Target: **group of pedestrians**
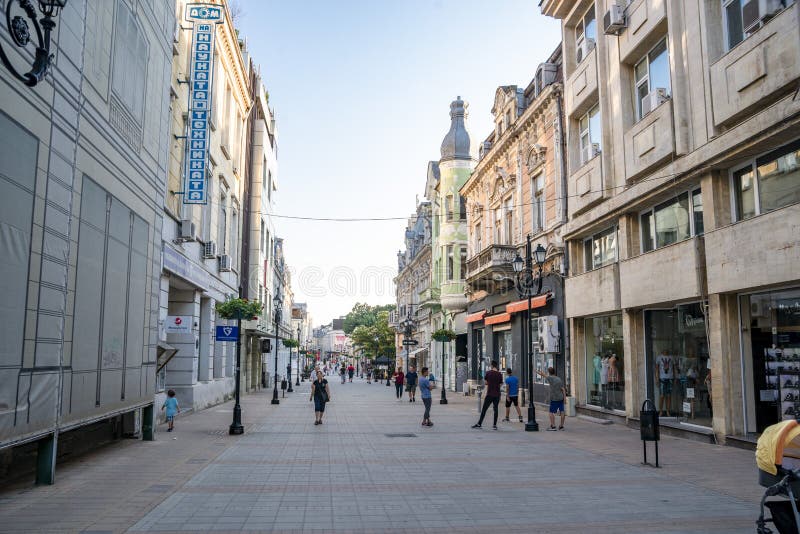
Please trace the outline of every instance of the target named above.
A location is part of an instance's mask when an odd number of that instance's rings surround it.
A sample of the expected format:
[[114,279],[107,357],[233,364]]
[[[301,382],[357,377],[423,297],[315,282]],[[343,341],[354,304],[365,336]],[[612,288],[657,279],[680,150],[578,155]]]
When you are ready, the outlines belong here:
[[[491,368],[484,376],[486,395],[484,399],[479,420],[472,428],[480,429],[489,407],[493,406],[493,430],[497,430],[498,410],[501,394],[501,385],[505,382],[506,386],[506,411],[504,421],[509,422],[510,408],[513,404],[521,423],[523,419],[519,406],[519,383],[518,378],[514,376],[511,368],[507,368],[505,381],[498,368],[498,361],[491,361]],[[549,385],[549,415],[550,425],[547,430],[551,431],[564,430],[565,417],[564,404],[566,389],[563,382],[556,374],[555,368],[549,366],[547,375],[538,369],[536,373],[543,377]],[[560,426],[556,428],[555,419],[560,413]]]

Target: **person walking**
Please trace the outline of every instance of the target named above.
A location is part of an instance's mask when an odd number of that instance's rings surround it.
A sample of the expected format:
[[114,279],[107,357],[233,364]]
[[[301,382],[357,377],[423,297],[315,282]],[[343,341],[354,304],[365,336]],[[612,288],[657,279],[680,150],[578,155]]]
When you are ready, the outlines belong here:
[[352,364],[350,364],[347,369],[349,380],[349,382],[353,383],[352,382],[355,370]]
[[[546,430],[551,431],[564,430],[565,417],[564,405],[564,401],[566,394],[566,390],[563,381],[556,375],[556,371],[554,367],[548,367],[548,375],[537,369],[537,373],[545,379],[549,386],[549,413],[550,427]],[[560,426],[556,430],[555,423],[555,415],[560,412]]]
[[162,406],[162,410],[165,410],[166,420],[168,423],[168,432],[172,432],[174,429],[174,418],[180,411],[179,405],[177,400],[175,391],[171,389],[167,393],[167,398]]
[[346,370],[344,366],[343,365],[340,369],[340,373],[341,381],[342,384],[345,384],[346,380]]
[[365,372],[368,385],[369,384],[371,384],[371,380],[372,372],[371,368],[367,368]]
[[431,385],[431,381],[428,377],[428,367],[422,367],[421,372],[421,376],[419,379],[419,387],[421,394],[421,396],[425,409],[422,422],[422,426],[432,427],[433,425],[430,419],[430,411],[432,403]]
[[408,373],[406,373],[405,378],[406,390],[409,396],[409,402],[415,402],[415,395],[417,384],[418,379],[418,375],[414,366],[411,366]]
[[517,412],[520,422],[523,422],[523,418],[520,409],[518,399],[519,382],[517,377],[513,375],[513,372],[511,368],[507,368],[506,373],[507,375],[505,379],[506,388],[506,404],[505,402],[506,409],[504,422],[509,422],[510,408],[512,404],[513,404]]
[[324,377],[322,371],[318,370],[316,380],[312,383],[310,401],[313,400],[315,409],[315,425],[321,425],[326,403],[330,401],[330,394],[328,385],[328,381]]
[[499,363],[494,359],[491,363],[491,369],[485,374],[486,392],[486,396],[484,400],[480,417],[478,422],[471,428],[482,428],[482,423],[490,405],[493,406],[493,429],[497,431],[498,408],[500,397],[500,388],[503,381],[503,376],[498,370]]
[[396,396],[397,400],[402,400],[403,393],[403,389],[405,376],[401,368],[397,368],[396,372],[394,374],[394,379],[396,391]]

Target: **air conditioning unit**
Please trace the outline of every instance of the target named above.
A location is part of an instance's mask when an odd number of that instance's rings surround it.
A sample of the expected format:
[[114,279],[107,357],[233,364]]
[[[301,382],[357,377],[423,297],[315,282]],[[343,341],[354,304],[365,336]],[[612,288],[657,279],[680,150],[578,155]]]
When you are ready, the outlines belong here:
[[742,25],[745,33],[751,33],[759,28],[762,21],[766,21],[771,18],[784,7],[782,0],[749,0],[742,6]]
[[595,40],[590,38],[586,38],[577,49],[576,54],[576,61],[578,64],[582,62],[585,57],[595,48]]
[[593,143],[588,145],[583,149],[581,157],[582,164],[585,164],[596,156],[600,153],[600,147],[599,143]]
[[625,8],[622,5],[612,4],[604,16],[604,33],[608,35],[618,35],[626,26]]
[[663,88],[658,88],[648,93],[642,100],[641,109],[642,118],[647,115],[669,99],[667,89]]
[[203,257],[207,259],[216,258],[216,243],[213,241],[207,241],[204,245]]
[[180,225],[180,239],[187,241],[195,241],[195,224],[189,219],[182,219]]
[[560,338],[559,333],[558,320],[558,316],[544,316],[538,318],[538,336],[539,352],[550,353],[554,353],[559,352],[559,342]]
[[224,254],[219,256],[219,272],[230,272],[232,269],[232,263],[231,258],[228,254]]

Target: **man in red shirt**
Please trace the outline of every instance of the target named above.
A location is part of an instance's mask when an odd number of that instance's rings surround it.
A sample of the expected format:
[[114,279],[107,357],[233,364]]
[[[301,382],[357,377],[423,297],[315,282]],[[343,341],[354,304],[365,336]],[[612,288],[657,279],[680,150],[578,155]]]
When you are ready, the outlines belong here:
[[498,370],[499,363],[494,360],[491,363],[491,370],[486,373],[484,378],[486,385],[486,396],[484,400],[480,417],[479,422],[471,427],[474,428],[481,428],[485,416],[489,406],[493,405],[493,429],[497,431],[498,407],[500,396],[500,388],[503,381],[503,376]]

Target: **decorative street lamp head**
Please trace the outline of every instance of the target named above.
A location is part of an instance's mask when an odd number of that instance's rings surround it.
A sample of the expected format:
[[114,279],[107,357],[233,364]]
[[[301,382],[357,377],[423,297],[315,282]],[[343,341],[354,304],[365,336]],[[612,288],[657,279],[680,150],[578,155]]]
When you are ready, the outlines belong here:
[[540,269],[544,263],[546,255],[546,249],[540,244],[538,244],[534,252],[534,260]]
[[[8,0],[5,4],[5,15],[6,30],[10,35],[12,43],[19,48],[24,49],[30,44],[34,44],[33,59],[29,72],[22,73],[12,64],[4,48],[0,42],[0,59],[13,76],[31,88],[44,79],[48,72],[53,56],[51,52],[51,34],[56,25],[53,19],[66,4],[67,0],[38,0],[39,9],[44,17],[39,20],[32,0]],[[16,4],[25,14],[14,14],[12,7]],[[31,37],[35,35],[35,43]],[[22,55],[27,58],[27,53]]]
[[525,262],[517,252],[516,256],[512,262],[512,267],[514,272],[517,273],[521,273],[524,268],[524,266]]

